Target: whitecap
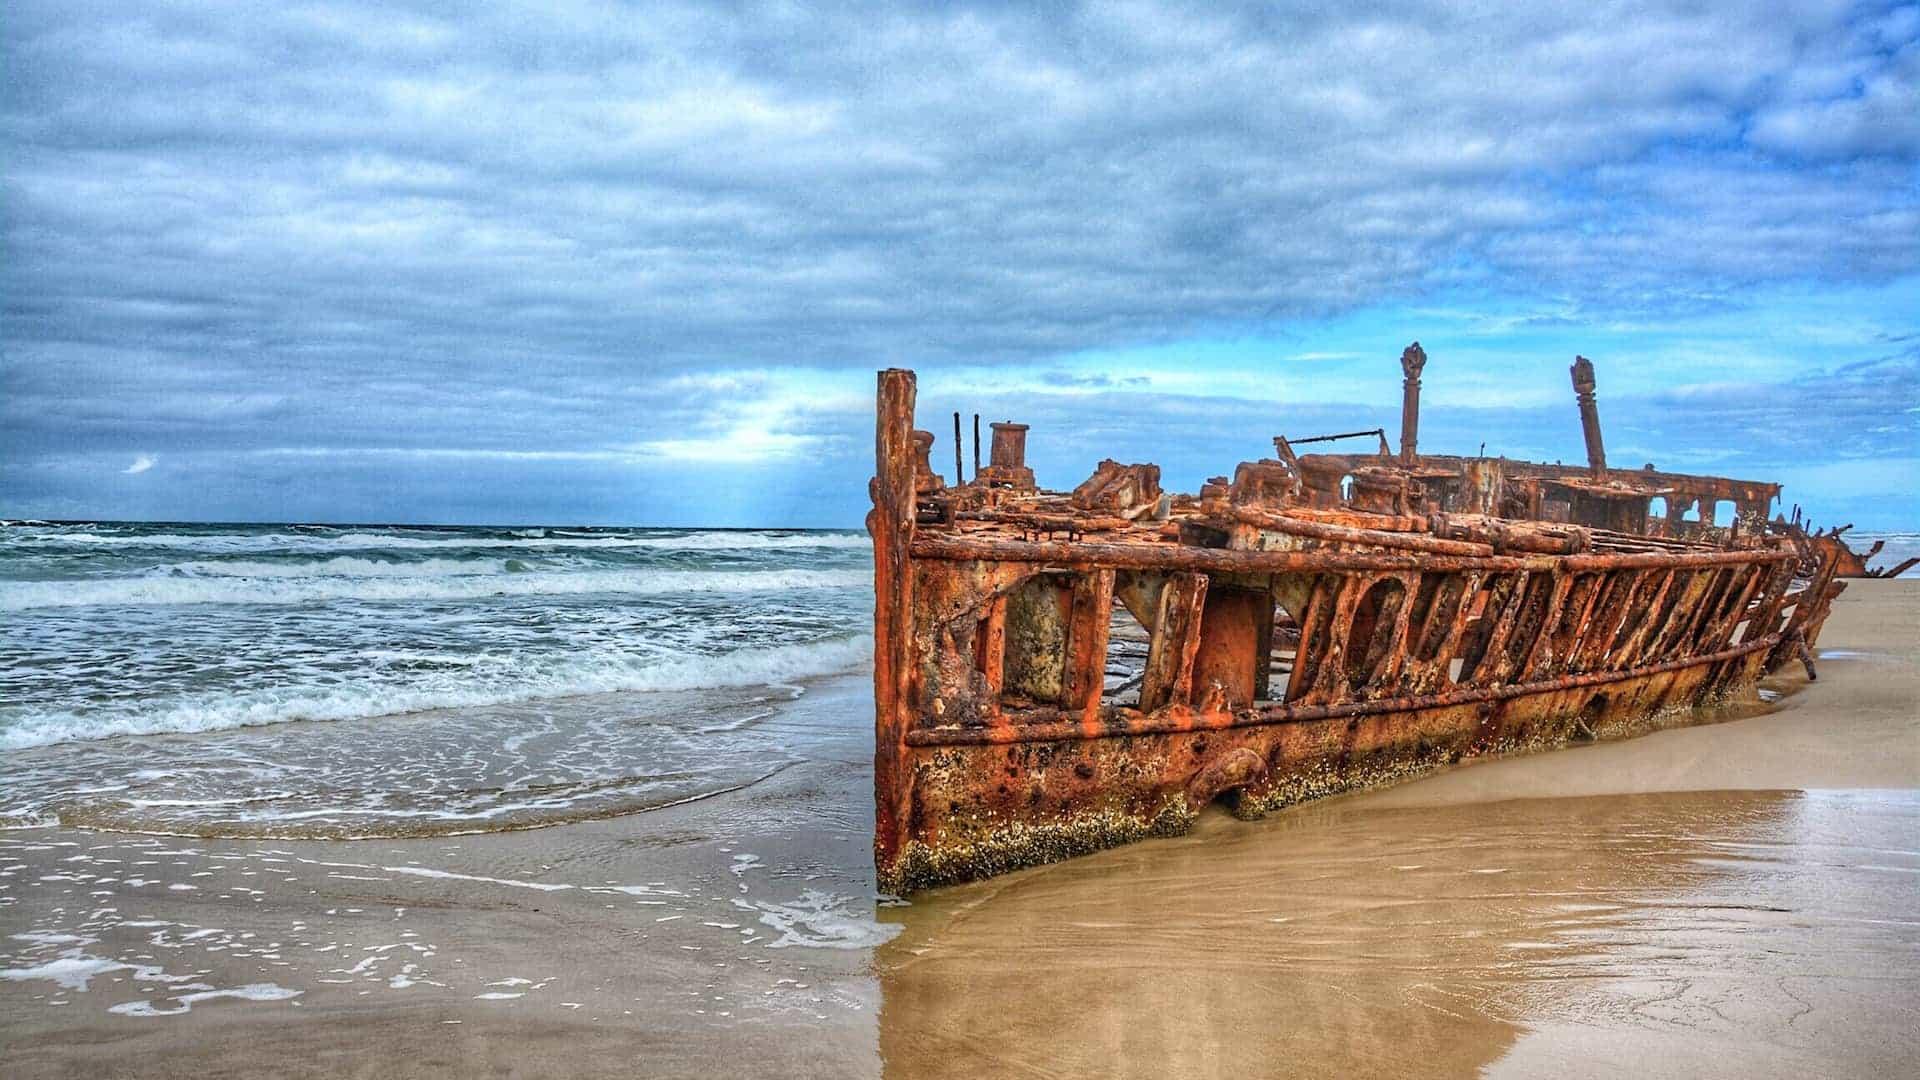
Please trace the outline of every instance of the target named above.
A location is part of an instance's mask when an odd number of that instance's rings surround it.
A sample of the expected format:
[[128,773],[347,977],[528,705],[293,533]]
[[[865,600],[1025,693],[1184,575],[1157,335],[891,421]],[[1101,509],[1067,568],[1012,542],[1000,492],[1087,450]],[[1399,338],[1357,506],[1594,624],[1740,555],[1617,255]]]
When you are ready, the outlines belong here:
[[224,560],[193,560],[167,564],[165,568],[176,576],[223,578],[358,578],[362,577],[413,578],[475,576],[513,572],[508,564],[518,561],[491,555],[476,559],[427,558],[410,561],[340,556],[311,561],[274,561],[254,559]]
[[696,571],[648,570],[536,572],[439,577],[231,577],[209,578],[168,574],[137,577],[10,582],[0,597],[0,611],[21,611],[41,608],[159,606],[206,604],[253,605],[297,605],[336,601],[394,602],[423,600],[456,601],[504,596],[621,595],[656,595],[690,593],[748,593],[771,595],[794,590],[855,589],[871,585],[871,574],[856,570],[785,569],[745,571]]
[[0,542],[21,547],[85,546],[171,549],[217,553],[254,552],[331,552],[372,549],[440,550],[451,549],[645,549],[687,552],[749,550],[866,549],[872,541],[857,532],[744,530],[699,530],[683,532],[632,531],[603,533],[551,531],[546,535],[480,536],[451,530],[431,535],[358,531],[339,533],[294,532],[181,534],[23,529],[9,530]]
[[640,656],[609,652],[507,658],[483,667],[421,671],[399,684],[368,682],[193,694],[142,703],[137,711],[113,712],[97,708],[16,712],[0,732],[0,748],[17,750],[54,744],[135,735],[206,732],[287,722],[355,719],[451,708],[480,707],[604,693],[670,691],[759,685],[848,671],[871,659],[872,637],[863,635],[767,648],[752,647],[710,655]]

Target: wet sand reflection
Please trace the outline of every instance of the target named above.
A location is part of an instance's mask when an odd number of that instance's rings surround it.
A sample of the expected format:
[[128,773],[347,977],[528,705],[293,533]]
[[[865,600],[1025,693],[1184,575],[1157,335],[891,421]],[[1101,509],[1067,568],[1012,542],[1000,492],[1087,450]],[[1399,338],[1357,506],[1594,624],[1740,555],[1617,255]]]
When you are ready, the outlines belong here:
[[1189,837],[1152,843],[941,893],[888,913],[905,931],[877,954],[882,993],[880,1051],[888,1076],[1469,1075],[1484,1069],[1515,1075],[1685,1071],[1688,1054],[1736,1072],[1835,1072],[1834,1047],[1848,1047],[1845,1074],[1908,1062],[1914,1036],[1901,1033],[1920,996],[1920,793],[1906,792],[1692,792],[1390,809],[1355,801],[1305,808],[1256,826],[1211,818]]

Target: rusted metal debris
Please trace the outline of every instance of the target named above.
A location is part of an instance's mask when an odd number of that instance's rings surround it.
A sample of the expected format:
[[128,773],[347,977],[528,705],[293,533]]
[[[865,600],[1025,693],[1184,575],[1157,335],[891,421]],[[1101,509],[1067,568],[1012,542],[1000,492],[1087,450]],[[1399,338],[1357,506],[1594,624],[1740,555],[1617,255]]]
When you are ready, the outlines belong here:
[[1920,556],[1912,557],[1892,566],[1877,568],[1870,567],[1868,562],[1883,550],[1886,541],[1877,539],[1865,553],[1853,551],[1842,535],[1854,528],[1851,524],[1820,530],[1802,519],[1799,506],[1794,506],[1792,519],[1777,517],[1772,524],[1773,528],[1792,537],[1809,565],[1828,558],[1837,560],[1836,576],[1842,578],[1894,578],[1920,563]]
[[[993,423],[989,465],[950,485],[931,471],[931,434],[914,430],[914,374],[881,371],[871,529],[875,545],[876,860],[881,888],[897,893],[990,875],[1189,827],[1201,807],[1219,798],[1244,818],[1319,796],[1395,782],[1464,757],[1634,733],[1741,688],[1794,659],[1807,664],[1846,565],[1838,537],[1767,517],[1779,485],[1606,465],[1590,361],[1577,359],[1572,372],[1589,458],[1586,468],[1417,452],[1419,392],[1427,357],[1417,343],[1405,351],[1401,447],[1392,453],[1383,430],[1274,442],[1276,456],[1209,480],[1196,496],[1162,492],[1158,466],[1104,461],[1069,494],[1039,490],[1025,460],[1026,425]],[[1298,454],[1296,445],[1377,435],[1377,454]],[[1731,502],[1731,524],[1714,525],[1719,502]]]

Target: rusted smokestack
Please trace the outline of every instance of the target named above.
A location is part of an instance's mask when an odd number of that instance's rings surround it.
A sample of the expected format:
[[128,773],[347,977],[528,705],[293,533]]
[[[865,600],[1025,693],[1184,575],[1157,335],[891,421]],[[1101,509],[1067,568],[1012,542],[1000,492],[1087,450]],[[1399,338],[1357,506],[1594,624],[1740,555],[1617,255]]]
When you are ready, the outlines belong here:
[[1032,471],[1025,466],[1025,446],[1028,425],[1002,421],[991,423],[990,464],[984,472],[977,472],[976,481],[984,480],[982,486],[986,488],[1030,492],[1036,490]]
[[1606,474],[1606,461],[1595,397],[1596,382],[1592,361],[1578,355],[1570,370],[1580,413],[1589,466],[1595,476],[1603,478]]
[[1426,361],[1426,355],[1417,340],[1404,350],[1400,361],[1404,375],[1402,420],[1400,442],[1400,459],[1403,464],[1410,466],[1414,464],[1417,454],[1417,436],[1419,420],[1421,373]]
[[992,422],[991,431],[990,465],[996,469],[1016,470],[1024,467],[1025,440],[1029,425],[1007,422]]

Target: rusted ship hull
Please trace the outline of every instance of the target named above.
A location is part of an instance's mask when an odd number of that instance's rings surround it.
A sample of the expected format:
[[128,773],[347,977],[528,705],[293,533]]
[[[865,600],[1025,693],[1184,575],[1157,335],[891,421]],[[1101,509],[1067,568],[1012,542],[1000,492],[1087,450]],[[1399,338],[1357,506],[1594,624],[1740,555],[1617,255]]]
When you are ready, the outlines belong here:
[[1150,837],[1183,834],[1203,806],[1226,793],[1234,814],[1248,819],[1307,800],[1400,782],[1469,757],[1555,747],[1583,739],[1620,737],[1653,729],[1660,717],[1757,679],[1764,664],[1764,645],[1728,657],[1586,687],[1550,689],[1458,705],[1395,706],[1391,711],[1226,727],[1203,726],[1161,734],[1040,739],[1032,742],[944,744],[930,740],[908,751],[914,774],[901,812],[912,827],[902,849],[880,864],[882,889],[899,893],[986,877]]
[[900,893],[999,873],[1189,827],[1202,806],[1219,799],[1245,817],[1314,798],[1394,782],[1466,757],[1628,734],[1685,716],[1684,710],[1750,687],[1767,671],[1806,652],[1836,588],[1831,561],[1800,579],[1801,554],[1780,538],[1727,548],[1678,548],[1574,528],[1463,515],[1416,516],[1297,505],[1299,493],[1267,499],[1257,470],[1177,504],[1157,491],[1157,469],[1107,463],[1069,499],[1032,490],[1014,431],[973,484],[946,490],[927,464],[928,436],[914,431],[912,373],[881,373],[872,530],[876,549],[876,864],[882,889]]

